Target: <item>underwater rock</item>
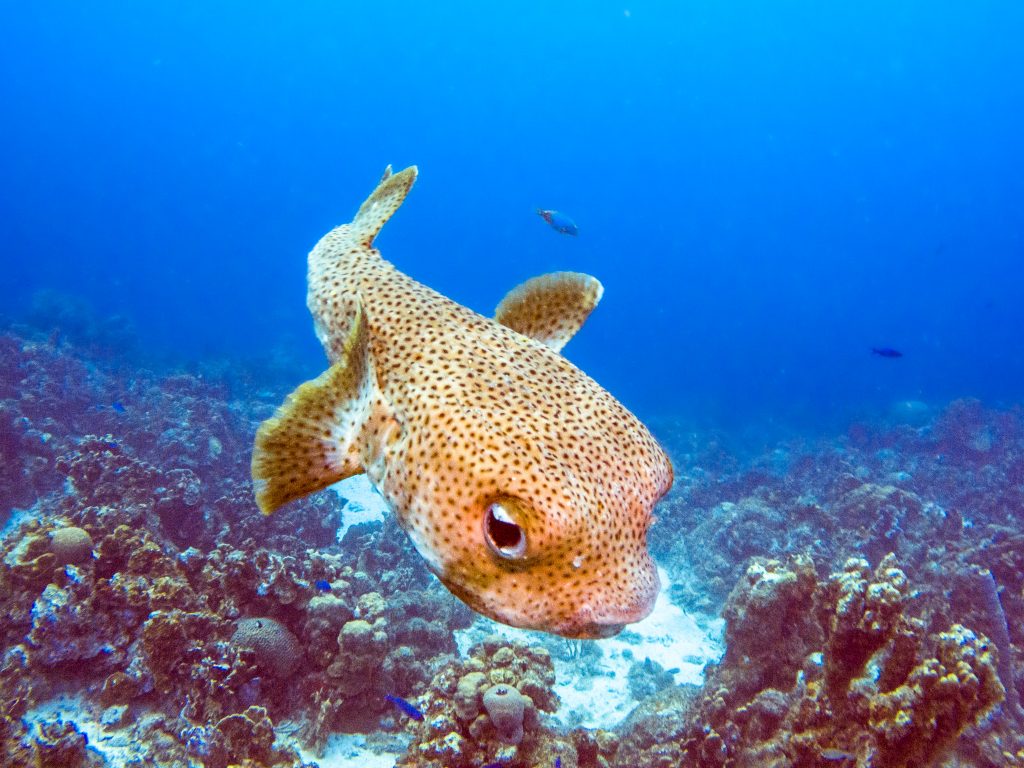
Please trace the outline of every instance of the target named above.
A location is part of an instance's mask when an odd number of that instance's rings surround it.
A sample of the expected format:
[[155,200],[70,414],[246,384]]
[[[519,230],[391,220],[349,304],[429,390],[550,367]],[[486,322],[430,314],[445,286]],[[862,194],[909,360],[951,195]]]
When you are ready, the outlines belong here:
[[92,673],[104,673],[123,661],[124,654],[131,640],[127,627],[119,622],[105,621],[103,613],[98,612],[92,601],[93,581],[91,577],[86,577],[76,583],[72,581],[62,588],[52,583],[46,586],[31,606],[32,626],[27,636],[31,663],[50,667],[75,662],[88,662]]
[[95,753],[90,754],[87,750],[88,738],[74,723],[58,718],[40,722],[32,741],[36,757],[36,764],[41,768],[88,768],[102,766],[104,761]]
[[216,724],[216,730],[221,733],[230,765],[245,765],[264,766],[268,768],[283,768],[301,763],[297,752],[291,748],[275,747],[276,736],[273,723],[270,719],[265,708],[257,706],[250,706],[243,712],[230,715],[223,718]]
[[687,715],[700,693],[700,688],[691,684],[666,688],[641,702],[616,729],[620,741],[612,754],[614,765],[623,768],[658,764],[657,759],[674,760],[670,765],[680,765],[682,751],[677,742],[681,741],[688,726]]
[[915,427],[923,426],[929,422],[933,416],[932,411],[928,404],[919,400],[900,400],[891,404],[888,411],[890,417],[896,422],[908,424]]
[[909,546],[915,543],[917,536],[908,536],[907,533],[925,529],[931,530],[933,526],[928,524],[929,510],[919,497],[913,492],[889,485],[862,483],[845,493],[834,505],[833,514],[849,525],[860,525],[869,535],[858,543],[857,551],[861,556],[878,560],[890,551],[902,556],[907,555]]
[[32,765],[32,757],[28,752],[25,742],[28,733],[24,717],[28,710],[37,703],[41,681],[36,680],[32,674],[26,649],[19,645],[7,649],[0,660],[0,754],[5,755],[12,766]]
[[[35,428],[30,420],[20,415],[17,409],[0,400],[0,526],[5,522],[10,510],[16,507],[29,507],[34,500],[59,484],[59,477],[53,469],[53,446],[49,439],[49,435]],[[6,350],[0,350],[0,356],[5,362],[14,358],[5,354]]]
[[[15,620],[19,612],[27,615],[27,608],[39,593],[47,584],[60,579],[56,555],[50,550],[48,534],[41,530],[26,531],[17,543],[11,542],[5,562],[10,565],[4,574],[5,581],[9,578],[9,588],[14,599],[8,602],[15,610],[6,612],[10,620]],[[18,606],[24,610],[18,611]]]
[[635,661],[631,665],[627,674],[629,691],[632,698],[638,701],[653,695],[659,691],[673,685],[674,681],[674,675],[666,670],[659,664],[646,657],[643,661]]
[[312,597],[307,605],[307,617],[302,634],[307,657],[319,668],[324,669],[330,664],[338,648],[337,639],[344,625],[354,617],[354,610],[339,594],[324,594]]
[[464,721],[472,721],[480,714],[481,700],[481,692],[489,682],[487,677],[482,671],[472,671],[461,677],[458,681],[453,701],[454,708],[457,716]]
[[736,696],[751,695],[765,688],[786,687],[792,684],[793,671],[798,668],[805,657],[821,644],[822,633],[812,614],[813,596],[819,584],[813,562],[808,557],[797,555],[786,561],[756,559],[749,566],[732,591],[723,612],[726,623],[725,638],[726,654],[718,666],[722,682]]

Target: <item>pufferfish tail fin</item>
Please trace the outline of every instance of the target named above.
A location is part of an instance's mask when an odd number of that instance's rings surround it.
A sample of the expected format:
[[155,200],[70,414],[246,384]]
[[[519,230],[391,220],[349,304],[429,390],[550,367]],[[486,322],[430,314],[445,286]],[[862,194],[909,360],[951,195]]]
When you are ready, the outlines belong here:
[[539,341],[555,351],[560,351],[582,326],[603,295],[603,287],[597,279],[589,275],[575,272],[557,272],[531,278],[510,291],[499,304],[495,313],[496,321],[522,334]]
[[350,226],[353,239],[360,244],[369,247],[383,226],[401,205],[415,181],[418,171],[417,166],[410,166],[396,174],[392,173],[392,167],[388,165],[377,187],[361,206]]
[[251,471],[257,504],[264,514],[269,514],[289,502],[364,471],[358,443],[360,432],[371,413],[375,378],[369,350],[367,325],[361,306],[356,305],[349,331],[334,364],[316,379],[303,383],[287,397],[274,416],[262,423],[257,432],[251,465]]

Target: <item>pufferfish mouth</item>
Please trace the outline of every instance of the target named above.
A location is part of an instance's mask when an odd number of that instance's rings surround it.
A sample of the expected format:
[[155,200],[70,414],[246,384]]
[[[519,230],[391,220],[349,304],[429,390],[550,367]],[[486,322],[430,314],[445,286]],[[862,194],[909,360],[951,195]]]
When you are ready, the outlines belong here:
[[565,637],[573,639],[603,639],[615,636],[627,625],[640,621],[645,618],[652,612],[660,586],[656,573],[648,590],[636,596],[636,600],[632,605],[622,606],[595,604],[587,602],[580,605],[572,616],[557,624],[553,631]]
[[588,624],[567,624],[557,630],[558,634],[569,639],[605,639],[613,637],[621,632],[626,625],[625,623],[615,624],[611,624],[590,623]]

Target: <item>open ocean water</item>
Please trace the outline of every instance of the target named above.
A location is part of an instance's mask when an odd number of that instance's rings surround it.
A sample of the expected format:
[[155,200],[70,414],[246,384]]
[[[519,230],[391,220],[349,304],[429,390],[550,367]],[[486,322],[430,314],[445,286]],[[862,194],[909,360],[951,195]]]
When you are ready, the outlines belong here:
[[[1024,5],[1013,2],[866,2],[242,3],[0,3],[0,252],[3,262],[0,350],[0,762],[6,766],[489,766],[1024,766],[1024,233]],[[524,279],[565,269],[597,276],[605,295],[563,353],[646,423],[672,460],[675,483],[656,507],[647,540],[663,585],[652,616],[608,640],[576,640],[509,628],[473,613],[434,579],[381,496],[360,477],[261,517],[249,473],[255,432],[292,390],[327,366],[306,306],[306,255],[330,228],[349,222],[388,166],[420,168],[415,188],[373,245],[403,273],[485,316]],[[600,521],[584,509],[566,535],[605,550]],[[606,456],[616,494],[638,460],[628,452]],[[539,211],[570,219],[573,232],[559,232]],[[438,472],[414,467],[409,474],[437,484]]]

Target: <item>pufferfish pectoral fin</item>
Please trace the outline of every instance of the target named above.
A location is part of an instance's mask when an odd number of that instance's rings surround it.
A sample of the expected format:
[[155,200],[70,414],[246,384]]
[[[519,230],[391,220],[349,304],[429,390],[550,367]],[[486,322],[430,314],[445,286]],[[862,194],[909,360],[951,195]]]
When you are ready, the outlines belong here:
[[418,171],[417,166],[411,166],[395,174],[388,164],[378,185],[361,206],[350,226],[352,235],[357,242],[368,247],[384,225],[401,205],[415,181]]
[[289,395],[273,417],[263,422],[257,432],[251,466],[257,504],[264,514],[269,514],[288,502],[328,486],[343,479],[363,472],[358,443],[359,434],[371,411],[375,377],[369,351],[367,326],[362,309],[358,307],[336,362],[316,379],[304,383]]
[[582,326],[591,312],[597,305],[603,293],[603,287],[597,279],[589,275],[575,272],[555,272],[531,278],[510,291],[496,309],[495,320],[503,325],[543,343],[555,351],[560,351]]

